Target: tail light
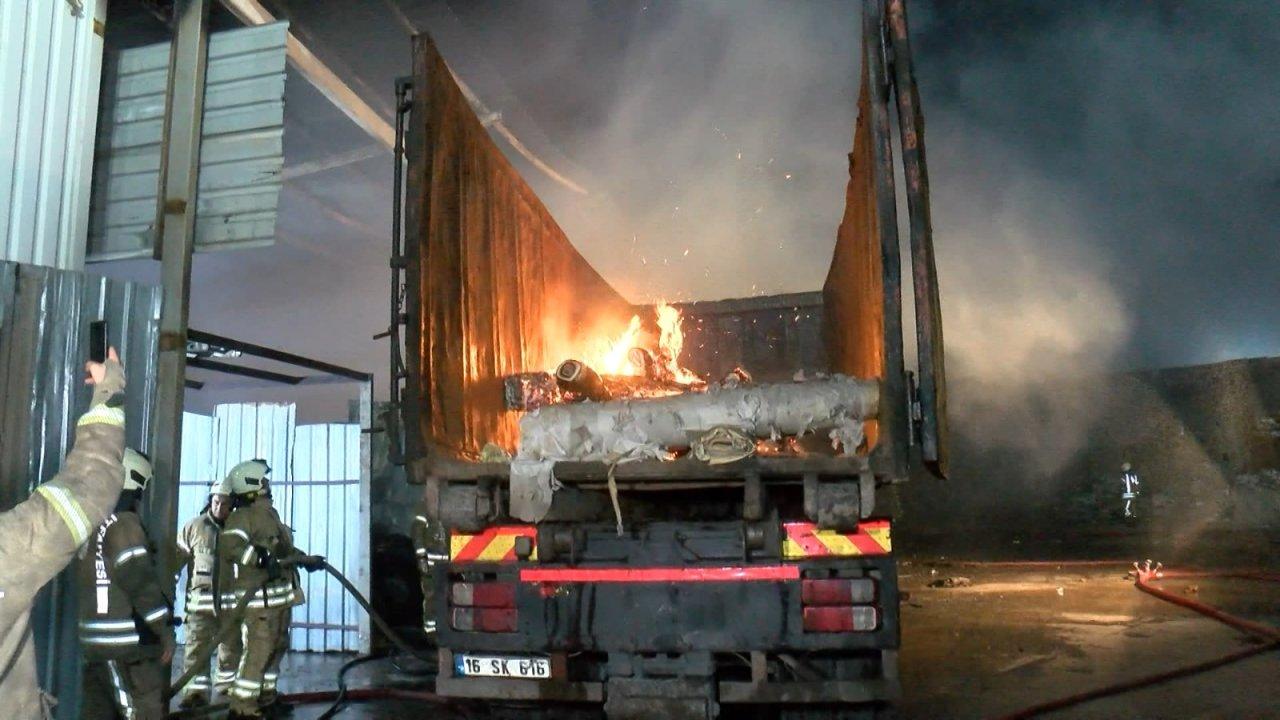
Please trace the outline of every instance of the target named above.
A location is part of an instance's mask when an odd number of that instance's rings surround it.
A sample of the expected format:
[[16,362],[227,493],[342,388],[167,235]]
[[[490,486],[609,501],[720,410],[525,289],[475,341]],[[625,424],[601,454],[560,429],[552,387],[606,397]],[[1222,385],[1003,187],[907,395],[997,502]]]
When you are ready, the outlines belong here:
[[456,582],[451,584],[450,593],[451,605],[462,607],[495,608],[515,608],[515,584],[492,582]]
[[875,599],[875,582],[869,578],[859,578],[855,579],[807,579],[802,581],[802,604],[807,605],[847,605],[872,603]]
[[517,625],[517,611],[513,608],[451,608],[451,627],[455,630],[467,632],[483,632],[498,633],[515,632]]
[[805,632],[837,633],[842,632],[870,632],[876,630],[879,624],[879,612],[874,603],[878,597],[875,579],[865,578],[837,578],[803,579],[801,585],[801,596],[803,627]]
[[517,628],[516,592],[514,583],[486,581],[482,582],[451,582],[449,589],[450,625],[454,630],[466,632],[486,632],[495,633],[514,632]]
[[803,607],[803,626],[806,632],[869,632],[876,629],[878,622],[878,613],[876,607],[863,605],[847,607]]

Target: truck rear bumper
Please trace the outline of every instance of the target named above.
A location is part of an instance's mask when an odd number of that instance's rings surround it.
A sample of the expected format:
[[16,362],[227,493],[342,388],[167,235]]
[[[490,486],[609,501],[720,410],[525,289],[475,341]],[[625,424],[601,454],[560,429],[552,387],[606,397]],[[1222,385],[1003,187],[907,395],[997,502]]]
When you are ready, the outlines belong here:
[[[897,582],[892,556],[877,556],[801,562],[782,566],[771,564],[662,569],[634,568],[603,571],[639,575],[637,582],[594,582],[596,569],[564,569],[564,573],[589,573],[580,580],[540,580],[549,569],[494,565],[482,572],[460,565],[437,566],[437,597],[441,599],[438,639],[441,647],[478,652],[539,653],[640,653],[834,651],[897,649],[899,636]],[[849,632],[816,632],[806,613],[814,609],[804,600],[804,583],[828,578],[873,580],[875,600],[861,601],[862,607],[875,609],[874,628]],[[459,615],[468,611],[454,604],[450,592],[458,584],[506,586],[515,597],[510,632],[460,630]],[[781,567],[793,572],[789,579],[769,576]],[[691,580],[674,580],[649,574],[674,573]],[[724,575],[737,573],[749,579],[727,580]],[[558,573],[551,578],[575,577]]]
[[[747,551],[741,526],[687,523],[651,526],[631,537],[619,537],[612,526],[588,537],[584,552],[555,561],[516,559],[508,549],[495,561],[482,561],[486,539],[457,542],[452,562],[435,566],[440,666],[436,691],[445,696],[530,702],[603,703],[610,718],[716,718],[718,705],[888,704],[897,700],[898,594],[895,563],[887,545],[862,548],[838,538],[793,534],[795,549],[782,544],[781,537],[764,552]],[[547,657],[550,672],[544,679],[511,677],[508,670],[482,670],[479,662],[503,662]],[[475,562],[457,549],[478,550]],[[836,549],[867,554],[834,554]]]

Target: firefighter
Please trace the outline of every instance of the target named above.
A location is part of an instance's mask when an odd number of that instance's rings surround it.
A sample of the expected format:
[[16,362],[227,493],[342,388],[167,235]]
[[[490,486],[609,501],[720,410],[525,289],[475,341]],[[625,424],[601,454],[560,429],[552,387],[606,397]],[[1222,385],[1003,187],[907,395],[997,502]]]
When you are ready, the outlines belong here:
[[[0,515],[0,696],[6,717],[16,720],[37,720],[52,716],[53,700],[42,692],[37,684],[35,654],[29,615],[36,593],[72,560],[76,552],[115,506],[123,484],[122,457],[124,449],[124,373],[114,349],[110,349],[106,363],[86,363],[87,383],[94,386],[90,408],[76,423],[74,444],[55,477],[37,487],[30,497]],[[5,478],[5,483],[18,484],[12,478]]]
[[1124,517],[1127,519],[1137,517],[1132,508],[1132,504],[1134,500],[1140,492],[1139,489],[1140,482],[1137,474],[1132,471],[1130,463],[1124,462],[1122,465],[1122,481],[1123,487],[1122,498],[1124,501]]
[[432,522],[426,515],[426,498],[419,503],[416,514],[411,524],[410,533],[414,548],[420,575],[420,583],[423,597],[422,618],[422,627],[429,641],[434,644],[436,640],[436,610],[434,602],[435,592],[432,571],[437,563],[448,561],[446,534],[438,523]]
[[[286,569],[294,588],[294,599],[289,609],[284,612],[277,639],[276,650],[269,665],[264,672],[262,693],[260,703],[264,710],[283,710],[279,701],[278,684],[280,665],[288,649],[292,612],[292,608],[304,604],[305,596],[299,576],[297,564]],[[295,548],[292,528],[282,521],[274,507],[270,487],[265,494],[271,503],[269,507],[279,527],[280,535],[287,547],[291,548],[296,557],[302,553]],[[307,558],[300,565],[311,571],[320,569],[323,558]]]
[[123,489],[114,510],[93,533],[78,562],[80,620],[79,634],[84,660],[84,689],[82,718],[93,719],[162,720],[167,713],[164,696],[174,644],[171,603],[161,590],[160,575],[152,556],[153,550],[138,513],[138,506],[153,474],[148,457],[128,447],[123,454]]
[[228,474],[227,481],[233,509],[219,537],[216,589],[221,609],[229,613],[246,594],[251,597],[241,622],[242,654],[230,691],[231,718],[257,718],[263,715],[264,700],[273,700],[274,692],[264,695],[266,676],[278,666],[282,637],[291,608],[299,601],[294,573],[280,566],[280,561],[295,555],[292,539],[272,506],[268,491],[269,466],[264,460],[254,459],[237,464]]
[[[219,633],[219,620],[214,608],[213,576],[218,536],[230,512],[230,499],[224,487],[224,480],[219,480],[211,487],[207,503],[200,514],[185,523],[176,540],[175,564],[187,570],[187,582],[184,623],[186,635],[183,669],[184,675],[197,662],[203,663],[201,670],[182,690],[181,709],[190,709],[208,704],[213,687],[208,674],[210,647]],[[220,648],[217,679],[226,683],[219,688],[225,690],[234,678],[235,667],[240,655],[231,648]]]

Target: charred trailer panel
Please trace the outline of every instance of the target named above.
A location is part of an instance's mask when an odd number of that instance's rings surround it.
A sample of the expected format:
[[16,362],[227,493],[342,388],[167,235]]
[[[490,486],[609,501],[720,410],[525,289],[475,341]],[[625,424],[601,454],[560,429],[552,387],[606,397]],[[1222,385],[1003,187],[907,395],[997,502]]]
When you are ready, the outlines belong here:
[[[527,703],[585,703],[601,707],[610,718],[732,718],[734,704],[769,706],[787,717],[875,717],[897,698],[898,598],[891,519],[876,510],[876,488],[906,479],[915,464],[946,474],[945,385],[922,132],[901,0],[863,0],[861,86],[846,202],[828,277],[821,292],[684,304],[685,366],[713,379],[746,367],[762,380],[790,381],[797,372],[846,374],[878,389],[858,452],[839,456],[797,447],[776,453],[760,440],[746,458],[712,464],[692,456],[621,463],[563,459],[553,463],[554,492],[536,522],[522,521],[512,508],[512,466],[502,455],[516,451],[522,411],[510,409],[513,394],[562,396],[554,371],[582,337],[615,333],[635,311],[580,255],[486,132],[433,43],[425,35],[414,38],[414,75],[398,84],[397,205],[403,193],[403,248],[398,205],[392,263],[392,398],[400,410],[404,461],[423,490],[428,516],[448,532],[447,560],[431,570],[440,658],[437,688],[442,695]],[[891,122],[896,101],[911,228],[911,258],[899,258]],[[907,374],[902,335],[902,268],[910,272],[920,353],[915,375]],[[407,159],[401,192],[400,157]]]

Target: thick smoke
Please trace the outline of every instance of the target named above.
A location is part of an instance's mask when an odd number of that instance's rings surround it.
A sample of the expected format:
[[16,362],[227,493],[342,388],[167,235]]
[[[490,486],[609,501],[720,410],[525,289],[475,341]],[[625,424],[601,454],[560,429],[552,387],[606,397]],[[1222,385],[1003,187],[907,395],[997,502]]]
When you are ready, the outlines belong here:
[[[591,192],[586,198],[522,167],[581,251],[620,291],[634,301],[705,299],[818,289],[822,284],[841,211],[846,154],[851,141],[856,93],[858,16],[844,3],[775,4],[760,2],[702,2],[694,3],[615,3],[606,10],[591,2],[540,6],[555,17],[541,20],[558,41],[501,48],[487,62],[500,68],[506,83],[547,92],[517,93],[519,104],[502,110],[518,129],[524,107],[556,139],[553,145],[575,161],[566,171]],[[468,31],[486,35],[481,12],[472,9]],[[563,117],[564,105],[581,110],[581,116]],[[466,75],[470,66],[458,61],[454,67]],[[518,9],[497,14],[523,18]],[[476,72],[478,87],[486,84],[483,72]]]
[[[658,297],[703,299],[819,289],[826,274],[843,201],[859,74],[860,14],[856,3],[786,5],[735,2],[678,4],[614,10],[608,29],[588,6],[559,6],[554,26],[581,29],[580,40],[539,46],[537,62],[523,64],[512,82],[548,89],[548,94],[524,103],[532,115],[564,124],[540,104],[576,103],[566,83],[584,83],[605,108],[557,133],[562,151],[579,162],[591,196],[584,198],[530,172],[530,178],[585,255],[625,294],[638,301]],[[1089,197],[1074,178],[1057,176],[1035,148],[985,122],[985,115],[1017,101],[1003,95],[1001,75],[1017,65],[980,50],[954,64],[946,30],[929,6],[921,6],[914,19],[924,28],[916,44],[933,171],[934,215],[948,354],[954,380],[953,414],[969,446],[1013,449],[1036,476],[1057,472],[1082,447],[1097,401],[1079,391],[1043,398],[1063,385],[1062,376],[1081,377],[1113,368],[1123,355],[1134,324],[1107,237],[1089,220]],[[617,43],[613,57],[598,73],[581,71],[583,55],[604,55],[603,43]]]
[[[1280,121],[1280,64],[1262,39],[1277,34],[1277,15],[1238,5],[1137,6],[1114,3],[957,5],[941,3],[915,13],[917,55],[929,126],[939,260],[961,465],[995,475],[1002,492],[1020,486],[1042,492],[1046,479],[1069,484],[1084,471],[1115,474],[1115,466],[1091,467],[1082,451],[1100,423],[1115,422],[1116,387],[1106,373],[1138,366],[1182,364],[1275,353],[1280,344],[1275,286],[1268,278],[1277,247],[1260,241],[1280,219],[1275,193],[1280,149],[1258,123]],[[1169,413],[1148,401],[1145,412]]]
[[[1280,262],[1280,143],[1279,13],[1269,3],[934,2],[909,1],[929,146],[941,290],[958,417],[990,386],[1029,387],[1105,370],[1199,362],[1280,352],[1280,312],[1273,270]],[[729,297],[820,288],[839,221],[855,109],[860,20],[855,2],[601,2],[414,1],[269,0],[268,4],[359,90],[385,105],[394,77],[408,71],[408,30],[429,30],[454,68],[532,150],[591,192],[585,197],[557,185],[520,159],[515,161],[589,260],[631,300]],[[385,327],[389,168],[379,159],[285,183],[278,248],[197,258],[192,318],[203,327],[369,369],[385,368],[385,345],[366,339]],[[291,76],[286,152],[291,165],[370,144],[297,76]],[[338,343],[329,330],[337,326],[350,336]]]

